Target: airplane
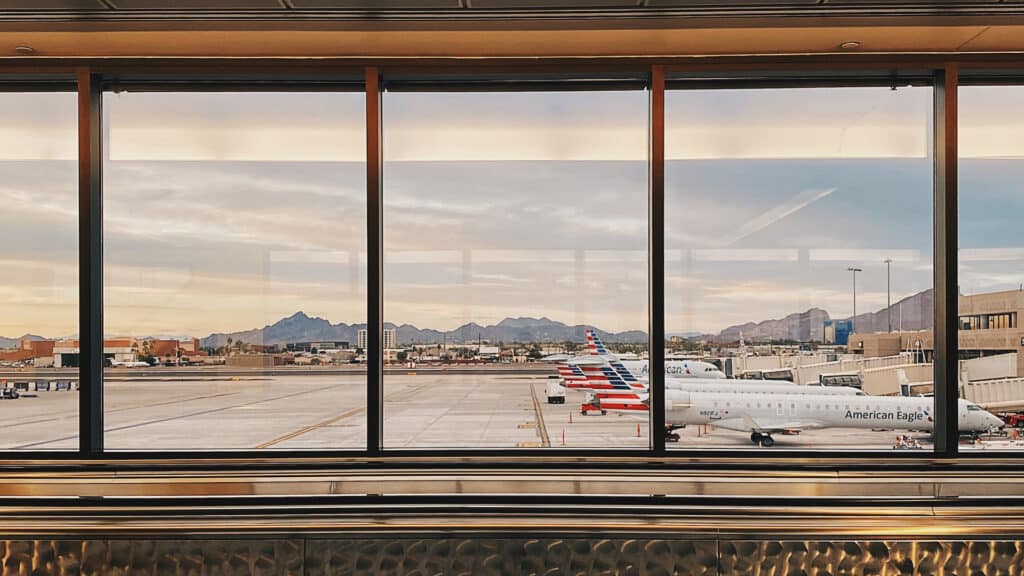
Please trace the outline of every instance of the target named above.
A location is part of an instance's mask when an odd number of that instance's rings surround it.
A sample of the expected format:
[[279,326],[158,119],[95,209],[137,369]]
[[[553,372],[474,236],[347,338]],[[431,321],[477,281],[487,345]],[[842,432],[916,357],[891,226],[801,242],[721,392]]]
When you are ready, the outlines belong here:
[[[595,386],[587,382],[581,365],[596,363],[601,364],[606,363],[616,370],[622,379],[626,380],[632,388],[641,389],[647,387],[634,375],[639,373],[643,379],[648,373],[648,361],[622,361],[608,351],[594,330],[586,327],[585,332],[589,355],[581,356],[574,356],[566,354],[555,354],[544,357],[542,361],[555,363],[563,385],[567,388],[589,391]],[[726,375],[710,362],[688,361],[665,361],[665,374],[670,377],[709,379],[723,379]],[[595,388],[605,390],[611,388],[606,384],[598,383]]]
[[[671,377],[718,379],[727,377],[717,366],[708,362],[693,360],[665,360],[665,375]],[[637,360],[633,361],[621,360],[611,355],[594,329],[588,328],[585,331],[589,355],[594,356],[612,357],[633,374],[638,374],[642,377],[647,375],[649,370],[649,362],[645,360]]]
[[[606,364],[598,367],[589,366],[581,371],[587,379],[586,383],[576,385],[577,389],[590,392],[581,407],[581,413],[585,415],[591,411],[601,411],[604,415],[608,410],[629,411],[646,411],[648,407],[645,401],[649,394],[646,381],[639,381],[639,386],[623,380],[616,370]],[[747,380],[682,378],[684,379],[666,379],[665,386],[667,391],[705,392],[745,394],[778,394],[832,396],[865,396],[864,392],[858,388],[834,386],[802,386],[781,381],[770,384],[753,383]]]
[[[694,392],[676,390],[666,391],[665,408],[669,441],[678,441],[679,437],[674,431],[689,425],[712,424],[726,429],[750,433],[751,442],[768,448],[774,444],[773,433],[794,434],[803,430],[833,428],[916,430],[932,431],[934,423],[931,414],[934,399],[925,397],[885,396],[835,396],[767,393],[761,394]],[[959,398],[958,421],[959,431],[974,434],[1000,429],[1005,425],[1002,420],[973,403]],[[603,401],[598,404],[604,409]]]
[[117,367],[136,368],[149,367],[152,365],[146,362],[136,361],[122,361],[110,360],[110,367]]

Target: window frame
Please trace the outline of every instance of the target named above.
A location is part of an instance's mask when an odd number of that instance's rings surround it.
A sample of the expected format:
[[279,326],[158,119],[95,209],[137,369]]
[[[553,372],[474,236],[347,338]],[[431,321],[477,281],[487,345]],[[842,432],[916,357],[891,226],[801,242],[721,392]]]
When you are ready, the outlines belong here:
[[[546,467],[553,463],[584,468],[601,463],[625,466],[784,468],[800,464],[842,469],[875,468],[931,469],[956,465],[958,461],[987,462],[1015,460],[1024,454],[959,451],[957,445],[957,210],[957,90],[961,68],[1007,70],[1006,59],[990,61],[953,57],[852,56],[841,60],[811,57],[621,58],[483,61],[334,60],[292,62],[269,59],[243,63],[212,59],[161,62],[86,60],[71,65],[57,61],[8,66],[0,74],[12,77],[11,87],[33,85],[32,74],[73,75],[77,78],[79,129],[79,296],[82,363],[80,370],[80,445],[77,451],[0,451],[0,463],[72,466],[88,469],[98,466],[208,466],[216,469],[271,464],[320,468],[401,465],[413,462],[488,466],[500,463],[528,469]],[[704,76],[704,88],[714,83],[800,86],[878,84],[880,70],[924,70],[931,79],[934,92],[933,183],[935,326],[935,397],[937,421],[934,450],[911,454],[878,450],[831,453],[823,451],[666,450],[663,431],[664,359],[663,346],[650,346],[652,405],[650,427],[653,441],[648,449],[419,449],[382,449],[383,367],[380,349],[382,329],[382,163],[381,102],[383,74],[411,71],[420,74],[472,74],[501,77],[524,73],[603,75],[623,72],[646,77],[650,81],[649,229],[649,343],[664,341],[664,93],[667,75],[687,73]],[[360,75],[366,99],[368,280],[367,293],[367,444],[361,449],[290,452],[240,451],[104,452],[102,440],[102,344],[102,255],[102,92],[109,83],[144,75],[149,86],[181,90],[190,85],[200,87],[232,85],[239,88],[280,90],[305,82],[311,84],[354,73]],[[978,82],[1019,82],[1024,73],[1013,70],[998,77],[981,75]]]
[[[90,111],[90,129],[98,128],[100,134],[95,136],[94,152],[99,164],[90,164],[89,169],[100,174],[99,182],[90,182],[90,198],[98,197],[101,204],[103,196],[102,164],[104,156],[103,127],[106,122],[102,112],[104,95],[127,91],[135,93],[171,92],[176,93],[249,93],[266,92],[301,93],[320,92],[324,93],[365,92],[363,75],[350,70],[344,70],[335,73],[312,75],[305,73],[290,75],[266,76],[262,74],[219,75],[197,74],[152,75],[148,74],[95,74],[89,78],[91,91],[88,104]],[[104,405],[102,345],[94,347],[100,356],[92,360],[89,366],[98,365],[99,374],[92,377],[91,382],[100,381],[100,386],[89,386],[88,410],[90,414],[89,423],[80,430],[80,452],[98,455],[122,457],[137,453],[153,457],[159,454],[170,460],[175,460],[180,455],[191,457],[208,454],[226,457],[234,455],[253,457],[257,455],[278,457],[291,455],[286,450],[175,450],[167,452],[122,450],[107,450],[103,435]],[[91,323],[102,326],[104,310],[103,289],[102,206],[89,217],[99,219],[100,237],[98,251],[89,254],[92,267],[99,260],[98,285],[88,287],[99,292],[98,317],[90,317]],[[303,450],[297,452],[303,457],[346,457],[365,453],[365,449],[348,447],[331,450]],[[369,430],[371,411],[367,408],[367,427]],[[366,381],[368,406],[371,387]],[[367,291],[369,296],[371,281],[367,278]],[[83,377],[81,389],[86,388]],[[84,261],[79,265],[84,269]]]
[[[11,93],[44,92],[76,94],[80,100],[80,87],[79,78],[70,70],[37,70],[27,74],[12,74],[4,75],[0,70],[0,92]],[[78,147],[78,156],[74,161],[78,166],[79,187],[75,192],[79,215],[76,219],[77,228],[75,235],[78,241],[77,249],[79,266],[78,271],[78,321],[79,333],[83,335],[81,321],[86,301],[81,300],[81,290],[84,280],[81,273],[81,261],[83,253],[83,241],[86,234],[82,226],[82,210],[81,180],[82,176],[81,165],[81,146]],[[44,460],[65,456],[69,454],[83,455],[82,451],[56,450],[36,451],[5,449],[0,449],[0,461],[22,454],[36,455]],[[79,431],[83,426],[83,395],[80,389],[77,416]],[[77,379],[81,390],[84,380],[84,369],[79,365]],[[81,110],[78,114],[79,120],[77,128],[81,130]],[[80,346],[85,346],[84,339],[80,337]],[[82,137],[79,132],[77,142],[81,143]]]

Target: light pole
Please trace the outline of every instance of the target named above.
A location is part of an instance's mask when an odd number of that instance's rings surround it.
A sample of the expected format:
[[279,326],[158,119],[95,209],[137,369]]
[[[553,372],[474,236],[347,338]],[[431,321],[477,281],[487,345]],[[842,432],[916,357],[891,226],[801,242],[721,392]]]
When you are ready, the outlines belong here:
[[892,259],[887,257],[884,261],[887,265],[887,309],[888,331],[890,333],[892,332],[891,311],[891,267]]
[[856,307],[856,273],[861,272],[862,269],[855,267],[849,267],[846,269],[852,273],[853,281],[853,314],[851,318],[851,333],[856,333],[855,327]]

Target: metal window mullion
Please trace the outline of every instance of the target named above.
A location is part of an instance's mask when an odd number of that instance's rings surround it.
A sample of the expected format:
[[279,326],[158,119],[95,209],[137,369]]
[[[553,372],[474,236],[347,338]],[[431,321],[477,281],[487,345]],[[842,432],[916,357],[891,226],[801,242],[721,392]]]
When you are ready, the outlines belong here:
[[650,447],[654,454],[661,455],[666,452],[665,439],[665,356],[664,352],[665,316],[664,263],[665,259],[664,242],[664,217],[665,109],[665,91],[664,67],[656,65],[651,70],[649,117],[649,225],[649,248],[648,252],[649,268],[649,388],[649,416]]
[[936,72],[934,90],[934,213],[934,260],[934,392],[936,420],[934,434],[934,447],[936,455],[942,457],[955,457],[958,452],[958,322],[958,262],[957,163],[958,159],[957,136],[957,105],[958,69],[956,64],[951,63]]
[[365,351],[367,366],[367,426],[366,449],[370,455],[379,455],[383,447],[383,358],[382,341],[383,319],[383,291],[382,260],[383,256],[382,183],[382,121],[381,112],[382,96],[379,70],[373,66],[365,69],[366,121],[367,250],[367,338]]
[[79,184],[78,194],[79,232],[79,449],[81,456],[97,455],[103,453],[103,326],[102,161],[101,120],[102,93],[100,77],[86,67],[77,70],[78,92],[78,160]]

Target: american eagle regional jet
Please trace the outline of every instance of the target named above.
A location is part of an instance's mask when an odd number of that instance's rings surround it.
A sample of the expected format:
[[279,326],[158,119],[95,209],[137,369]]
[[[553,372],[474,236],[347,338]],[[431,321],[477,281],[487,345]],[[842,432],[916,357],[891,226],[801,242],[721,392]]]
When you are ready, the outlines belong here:
[[[883,396],[834,396],[789,394],[783,393],[748,394],[674,391],[667,389],[665,401],[666,422],[671,436],[679,437],[673,431],[688,425],[712,424],[726,429],[750,433],[751,442],[767,447],[774,445],[772,433],[798,433],[802,430],[834,428],[917,430],[933,431],[933,397]],[[958,426],[961,433],[976,434],[1002,428],[1004,424],[1002,420],[973,403],[958,399]]]

